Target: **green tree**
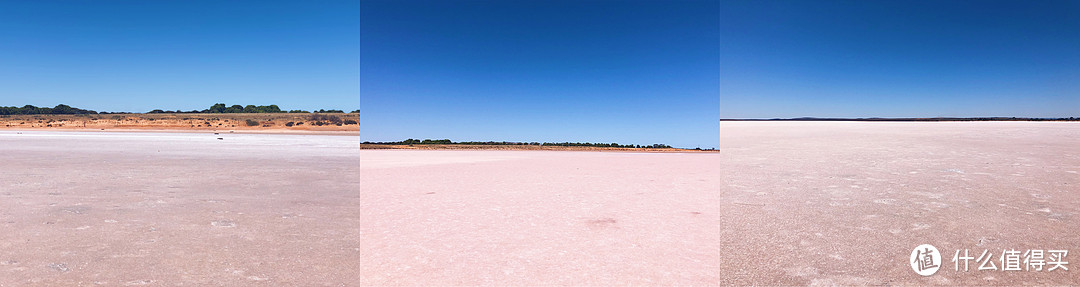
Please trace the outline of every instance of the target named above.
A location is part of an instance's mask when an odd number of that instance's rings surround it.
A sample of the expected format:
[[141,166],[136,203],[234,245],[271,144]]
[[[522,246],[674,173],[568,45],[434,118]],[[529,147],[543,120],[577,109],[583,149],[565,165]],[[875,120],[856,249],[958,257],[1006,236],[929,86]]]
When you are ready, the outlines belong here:
[[239,113],[243,112],[243,107],[239,105],[234,105],[227,108],[226,107],[225,113]]
[[51,113],[56,114],[75,114],[76,112],[74,109],[67,105],[61,104],[59,104],[53,108],[51,112]]
[[217,103],[213,105],[206,111],[209,113],[225,113],[225,112],[227,108],[225,104],[223,103]]
[[40,114],[41,112],[39,108],[35,106],[31,105],[25,105],[22,109],[22,114]]

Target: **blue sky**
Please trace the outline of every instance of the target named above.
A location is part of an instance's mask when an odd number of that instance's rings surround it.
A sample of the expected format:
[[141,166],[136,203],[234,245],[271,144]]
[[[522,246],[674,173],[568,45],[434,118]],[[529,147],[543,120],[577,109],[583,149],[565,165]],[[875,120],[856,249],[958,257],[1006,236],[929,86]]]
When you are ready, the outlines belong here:
[[203,109],[214,103],[276,105],[286,109],[363,109],[364,140],[382,141],[415,138],[478,140],[664,143],[682,147],[716,147],[719,118],[999,116],[1056,117],[1080,115],[1080,1],[747,1],[725,0],[683,1],[474,1],[350,0],[338,1],[0,1],[0,105],[68,105],[95,110],[144,112],[153,109]]
[[53,106],[61,103],[92,110],[144,112],[154,109],[204,109],[215,103],[268,105],[275,104],[288,109],[340,109],[348,111],[359,109],[360,5],[357,0],[339,1],[0,1],[0,106]]
[[447,138],[457,141],[532,141],[615,142],[623,144],[663,143],[684,147],[715,147],[718,140],[720,56],[719,1],[362,1],[361,88],[364,140],[395,141],[410,138]]
[[913,117],[960,116],[1080,117],[1080,16],[1080,1],[745,1],[721,0],[721,115],[725,118],[824,117]]

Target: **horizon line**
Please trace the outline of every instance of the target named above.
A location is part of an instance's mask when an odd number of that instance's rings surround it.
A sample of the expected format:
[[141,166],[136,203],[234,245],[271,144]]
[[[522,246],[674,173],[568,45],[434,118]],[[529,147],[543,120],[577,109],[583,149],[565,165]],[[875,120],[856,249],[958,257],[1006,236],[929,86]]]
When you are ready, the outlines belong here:
[[842,117],[808,117],[786,118],[724,118],[718,120],[720,121],[1080,121],[1080,117],[1026,117],[1004,116],[968,117],[942,117],[937,117]]

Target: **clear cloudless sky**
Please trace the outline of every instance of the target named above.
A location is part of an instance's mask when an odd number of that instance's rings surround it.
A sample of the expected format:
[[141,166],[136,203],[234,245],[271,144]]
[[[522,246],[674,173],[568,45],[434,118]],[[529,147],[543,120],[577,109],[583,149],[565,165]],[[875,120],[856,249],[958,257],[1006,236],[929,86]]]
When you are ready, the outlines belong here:
[[757,1],[721,0],[721,115],[725,118],[858,117],[1010,116],[1029,117],[1080,117],[1080,1],[1041,0],[1037,1],[883,1]]
[[285,109],[338,109],[351,111],[359,108],[360,2],[356,0],[334,1],[156,1],[67,1],[0,1],[0,106],[54,106],[60,103],[91,110],[144,112],[154,109],[185,110],[204,109],[215,103],[267,105],[276,104]]
[[411,138],[450,139],[456,141],[556,141],[634,144],[663,143],[678,147],[716,147],[719,140],[720,68],[720,1],[457,1],[366,0],[361,2],[361,95],[363,139],[373,141],[396,141]]
[[94,110],[143,112],[153,109],[203,109],[214,103],[278,105],[286,109],[363,109],[363,140],[379,141],[418,138],[478,140],[665,143],[681,147],[716,147],[719,118],[997,116],[1080,117],[1080,1],[747,1],[733,0],[669,1],[415,1],[411,0],[271,1],[6,1],[0,2],[0,106],[65,104]]

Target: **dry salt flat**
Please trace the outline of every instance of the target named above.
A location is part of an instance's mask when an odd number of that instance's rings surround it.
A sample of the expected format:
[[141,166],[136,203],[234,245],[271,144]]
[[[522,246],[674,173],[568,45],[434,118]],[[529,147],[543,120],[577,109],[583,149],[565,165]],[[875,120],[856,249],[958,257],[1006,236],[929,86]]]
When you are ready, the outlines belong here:
[[722,282],[722,220],[719,165],[719,154],[522,151],[417,151],[385,150],[364,152],[361,171],[364,222],[361,240],[366,256],[360,265],[361,285],[642,285],[707,285]]
[[[355,137],[326,136],[39,132],[0,131],[0,286],[109,285],[200,286],[537,285],[1078,285],[1076,271],[999,271],[954,271],[950,260],[955,250],[990,251],[998,261],[1003,249],[1079,249],[1080,124],[1043,122],[864,123],[848,122],[721,122],[721,153],[630,153],[608,152],[361,150]],[[934,244],[946,257],[935,276],[915,275],[907,259],[919,244]]]
[[362,253],[359,237],[359,154],[357,137],[337,136],[305,136],[192,133],[138,133],[2,131],[0,135],[0,286],[349,286],[361,280],[356,272]]
[[[967,249],[977,257],[985,249],[998,261],[1004,250],[1077,250],[1080,236],[1077,213],[1080,202],[1080,124],[1023,122],[881,123],[841,122],[722,122],[721,154],[657,154],[511,151],[365,151],[362,163],[364,256],[360,271],[363,285],[971,285],[1077,285],[1076,271],[1001,271],[979,270],[973,261],[968,272],[954,270],[950,261],[956,250]],[[938,247],[940,271],[927,278],[914,273],[908,260],[913,249],[923,243]]]
[[[723,160],[721,183],[722,241],[724,256],[722,284],[805,285],[1077,285],[1080,281],[1078,266],[1046,272],[1022,271],[1002,271],[1002,250],[1071,250],[1065,261],[1079,262],[1075,254],[1080,247],[1080,123],[1046,122],[723,122],[721,129]],[[908,261],[913,249],[920,244],[933,244],[945,257],[936,274],[926,277],[916,275]],[[968,249],[976,258],[986,249],[998,270],[976,270],[979,265],[972,261],[968,273],[951,261],[956,251]]]

